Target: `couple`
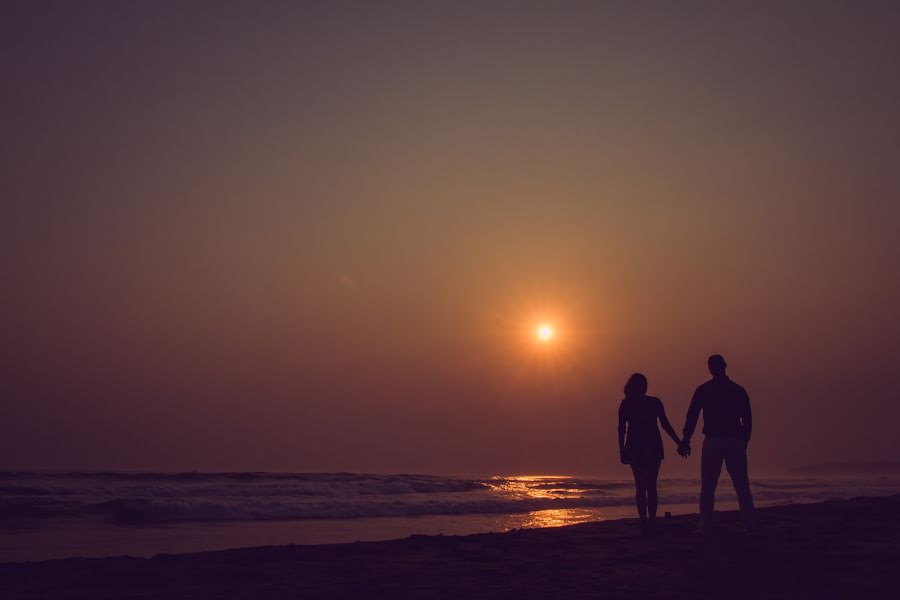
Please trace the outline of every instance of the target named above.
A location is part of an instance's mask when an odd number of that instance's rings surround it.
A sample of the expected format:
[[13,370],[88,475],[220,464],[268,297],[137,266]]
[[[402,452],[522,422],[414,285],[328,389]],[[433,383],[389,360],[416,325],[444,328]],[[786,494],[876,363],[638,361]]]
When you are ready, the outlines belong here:
[[721,472],[723,460],[731,477],[738,499],[745,531],[749,533],[752,529],[754,508],[749,483],[746,452],[752,429],[752,419],[749,398],[744,388],[730,380],[726,373],[727,364],[721,355],[713,355],[708,358],[708,367],[713,378],[696,389],[689,408],[683,432],[683,440],[679,438],[666,416],[661,399],[647,395],[648,382],[644,375],[636,373],[630,377],[624,389],[625,396],[619,408],[618,434],[621,463],[631,465],[636,487],[636,502],[641,522],[649,526],[654,525],[657,509],[657,478],[664,454],[662,440],[657,424],[659,422],[678,447],[678,454],[687,459],[691,452],[690,440],[702,411],[704,420],[703,432],[705,436],[701,459],[700,532],[708,530],[712,524],[715,491]]

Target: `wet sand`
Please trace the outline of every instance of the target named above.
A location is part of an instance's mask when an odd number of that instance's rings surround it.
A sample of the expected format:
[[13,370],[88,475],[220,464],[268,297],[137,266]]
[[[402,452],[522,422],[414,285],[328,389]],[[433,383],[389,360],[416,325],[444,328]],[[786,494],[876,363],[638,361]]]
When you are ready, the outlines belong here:
[[663,520],[654,536],[642,535],[635,519],[600,522],[565,527],[462,536],[415,536],[401,540],[334,545],[265,547],[178,555],[161,555],[148,560],[128,557],[0,564],[0,598],[301,598],[344,597],[435,598],[595,598],[833,598],[895,597],[900,589],[900,499],[899,495],[760,509],[757,534],[745,538],[735,512],[719,513],[719,528],[706,535],[694,534],[695,514]]

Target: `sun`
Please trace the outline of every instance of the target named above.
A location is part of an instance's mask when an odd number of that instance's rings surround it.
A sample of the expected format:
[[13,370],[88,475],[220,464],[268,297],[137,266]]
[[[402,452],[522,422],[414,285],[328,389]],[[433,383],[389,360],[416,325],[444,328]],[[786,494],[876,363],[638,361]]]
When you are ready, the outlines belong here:
[[550,341],[554,336],[554,329],[551,324],[543,323],[538,326],[535,331],[535,334],[538,340],[545,343]]

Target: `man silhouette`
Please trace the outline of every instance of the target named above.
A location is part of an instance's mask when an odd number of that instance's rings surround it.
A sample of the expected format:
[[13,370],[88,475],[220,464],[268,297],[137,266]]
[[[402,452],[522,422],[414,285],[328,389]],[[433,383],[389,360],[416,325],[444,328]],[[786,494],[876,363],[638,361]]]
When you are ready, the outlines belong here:
[[715,492],[724,460],[737,495],[745,530],[748,534],[752,530],[754,508],[748,474],[747,449],[752,429],[752,418],[749,397],[745,389],[732,381],[726,374],[727,363],[721,355],[711,355],[708,360],[708,368],[713,377],[696,389],[689,408],[683,432],[683,439],[679,454],[686,456],[690,453],[690,438],[694,432],[701,410],[703,414],[705,438],[701,457],[700,532],[706,531],[712,524]]

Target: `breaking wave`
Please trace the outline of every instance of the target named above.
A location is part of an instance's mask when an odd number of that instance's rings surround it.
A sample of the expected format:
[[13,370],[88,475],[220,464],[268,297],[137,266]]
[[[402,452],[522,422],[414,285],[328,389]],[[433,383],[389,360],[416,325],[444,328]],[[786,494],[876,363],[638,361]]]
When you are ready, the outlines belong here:
[[[516,477],[460,478],[425,475],[382,475],[347,473],[53,473],[0,472],[0,520],[62,518],[99,518],[127,524],[157,524],[214,521],[243,521],[293,519],[341,519],[375,517],[518,513],[555,509],[627,506],[634,501],[631,481],[597,480],[568,477]],[[860,495],[875,495],[900,492],[897,480],[860,481],[838,483],[806,479],[798,480],[769,480],[753,482],[756,501],[767,504],[822,500]],[[666,504],[696,503],[699,484],[695,480],[661,480],[661,493]],[[718,498],[727,501],[734,498],[726,479],[720,487]]]

